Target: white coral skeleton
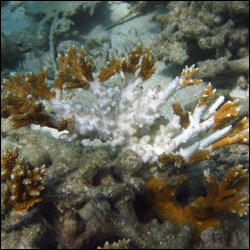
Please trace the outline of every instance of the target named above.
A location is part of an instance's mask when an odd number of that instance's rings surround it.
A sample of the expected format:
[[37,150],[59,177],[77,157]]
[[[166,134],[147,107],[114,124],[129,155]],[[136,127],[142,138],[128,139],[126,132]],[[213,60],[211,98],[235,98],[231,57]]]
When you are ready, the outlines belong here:
[[[207,100],[211,98],[215,92],[210,83],[202,93],[193,112],[188,112],[188,126],[184,128],[181,123],[181,118],[179,114],[174,114],[173,119],[166,124],[160,124],[157,131],[152,129],[152,125],[158,121],[161,115],[159,111],[162,106],[175,92],[179,90],[201,82],[202,80],[192,79],[198,69],[193,66],[185,68],[182,72],[180,77],[176,77],[173,81],[161,88],[157,87],[145,90],[143,87],[143,79],[138,73],[139,69],[132,75],[121,70],[119,72],[121,79],[115,86],[110,86],[95,80],[91,81],[89,89],[94,95],[97,98],[92,107],[85,106],[81,103],[73,100],[67,101],[62,101],[58,92],[55,98],[50,101],[50,104],[57,117],[68,119],[72,119],[74,124],[71,132],[63,137],[66,139],[71,140],[79,136],[92,139],[96,138],[105,141],[113,147],[121,146],[124,149],[132,149],[143,161],[152,163],[157,161],[159,155],[163,154],[171,154],[181,156],[184,161],[189,161],[193,156],[198,157],[205,152],[210,155],[216,142],[221,142],[222,146],[241,141],[245,141],[247,137],[246,132],[247,126],[245,117],[241,122],[245,124],[239,130],[233,133],[233,126],[229,122],[238,117],[238,108],[235,107],[237,101],[233,102],[229,101],[225,103],[225,96],[218,97],[212,104],[208,105]],[[228,141],[228,136],[233,138]],[[221,147],[216,144],[217,148]],[[227,140],[226,142],[220,139]]]
[[[239,120],[237,100],[225,102],[225,97],[221,96],[211,102],[215,92],[210,82],[201,94],[193,111],[189,112],[183,111],[179,102],[173,105],[174,115],[170,122],[162,117],[160,110],[167,100],[181,89],[198,84],[203,80],[193,78],[198,70],[195,66],[187,67],[182,71],[181,75],[167,84],[150,88],[144,88],[144,82],[148,80],[155,71],[155,59],[151,54],[150,50],[139,47],[129,52],[127,58],[123,55],[119,60],[112,59],[95,80],[92,74],[91,58],[85,59],[85,51],[81,48],[78,54],[76,48],[70,48],[65,56],[59,56],[58,61],[60,67],[55,80],[55,92],[51,92],[45,82],[46,72],[36,75],[31,74],[25,77],[16,75],[12,76],[12,80],[4,83],[7,92],[2,113],[4,117],[12,117],[16,128],[34,123],[59,129],[57,124],[61,124],[61,128],[67,128],[69,132],[60,136],[65,140],[70,141],[80,137],[91,140],[96,139],[104,141],[112,147],[118,147],[123,150],[129,149],[134,151],[141,158],[144,163],[153,163],[157,161],[163,165],[170,161],[180,167],[183,162],[192,163],[208,158],[214,150],[234,143],[247,141],[248,135],[246,118]],[[62,93],[65,88],[87,88],[96,98],[90,107],[83,102],[72,99],[62,99]],[[117,73],[121,76],[114,85],[107,81]],[[24,110],[26,114],[15,112],[17,108]],[[52,111],[48,114],[44,108],[43,104]],[[13,108],[13,99],[17,106]],[[26,106],[30,106],[28,112]],[[19,103],[23,105],[21,109]]]

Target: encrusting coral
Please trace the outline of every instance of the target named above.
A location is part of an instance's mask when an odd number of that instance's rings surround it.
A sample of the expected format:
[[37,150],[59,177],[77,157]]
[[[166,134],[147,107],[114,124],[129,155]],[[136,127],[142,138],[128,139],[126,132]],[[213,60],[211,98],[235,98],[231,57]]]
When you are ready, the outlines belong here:
[[210,227],[219,229],[220,223],[219,216],[224,214],[235,213],[240,216],[245,215],[249,204],[247,203],[248,195],[246,192],[242,191],[243,187],[248,184],[249,178],[246,174],[247,170],[242,168],[242,166],[238,165],[228,170],[220,182],[217,182],[214,176],[209,173],[209,171],[203,172],[207,182],[207,193],[205,197],[198,197],[188,205],[182,206],[176,201],[176,197],[179,185],[183,182],[184,178],[175,186],[166,182],[160,180],[155,177],[152,177],[147,180],[145,184],[145,193],[154,209],[162,218],[171,220],[172,222],[177,223],[190,222],[196,230],[196,236],[198,236],[205,230]]
[[10,209],[14,212],[22,213],[27,211],[31,207],[42,200],[41,191],[45,188],[41,181],[45,173],[46,165],[42,165],[40,168],[28,169],[27,163],[22,159],[18,159],[18,150],[12,150],[14,151],[4,153],[1,159],[2,171],[1,169],[2,178],[6,183],[6,189],[3,200],[5,207]]
[[[200,96],[197,104],[193,112],[184,112],[178,103],[174,104],[173,109],[174,113],[173,118],[170,122],[162,124],[158,122],[162,117],[159,110],[172,95],[180,89],[199,84],[202,80],[194,78],[198,70],[195,66],[187,67],[182,71],[181,75],[168,84],[151,88],[144,88],[143,83],[155,73],[155,58],[148,49],[144,49],[139,45],[133,50],[129,52],[127,58],[124,54],[118,59],[112,58],[106,66],[95,79],[92,73],[92,59],[86,57],[86,52],[81,48],[79,52],[74,48],[70,48],[65,56],[59,55],[58,60],[59,68],[54,85],[56,90],[52,91],[48,88],[45,81],[46,71],[37,75],[29,74],[27,76],[14,74],[4,82],[1,113],[3,118],[8,118],[13,129],[32,124],[37,124],[54,128],[60,131],[65,130],[69,131],[60,137],[68,141],[78,138],[98,139],[107,142],[110,146],[133,150],[141,158],[144,163],[154,163],[159,159],[160,164],[171,163],[180,166],[186,163],[190,164],[208,158],[214,150],[230,144],[245,141],[248,137],[246,118],[244,118],[235,125],[230,125],[239,119],[237,104],[237,100],[224,102],[225,96],[220,96],[211,105],[211,99],[215,92],[210,83]],[[88,106],[80,101],[63,99],[62,95],[63,89],[80,88],[88,89],[96,98],[92,106]],[[114,77],[118,73],[120,77],[114,86],[104,82]],[[154,132],[152,128],[155,123],[160,128]]]

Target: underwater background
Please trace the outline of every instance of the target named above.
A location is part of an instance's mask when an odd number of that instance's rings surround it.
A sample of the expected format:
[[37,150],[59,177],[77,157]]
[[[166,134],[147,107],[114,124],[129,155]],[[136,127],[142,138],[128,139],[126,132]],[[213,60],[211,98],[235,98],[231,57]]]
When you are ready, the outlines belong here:
[[[157,59],[155,76],[148,86],[155,86],[159,82],[170,82],[186,66],[196,65],[199,69],[197,76],[207,83],[212,82],[218,93],[230,99],[239,99],[240,115],[249,117],[249,1],[94,1],[1,1],[1,79],[7,79],[12,73],[40,72],[46,67],[48,82],[52,82],[58,69],[57,58],[59,54],[63,54],[72,46],[78,49],[82,46],[89,56],[94,59],[94,72],[100,72],[110,58],[125,54],[139,44],[150,49]],[[33,167],[46,166],[46,173],[43,179],[43,200],[24,214],[13,213],[3,205],[7,184],[1,181],[1,249],[89,249],[105,248],[110,249],[133,248],[182,249],[188,248],[195,249],[242,249],[249,248],[249,214],[242,217],[234,215],[220,215],[220,228],[211,227],[205,230],[197,237],[190,222],[176,224],[169,220],[162,219],[152,208],[147,200],[144,187],[145,181],[149,176],[146,165],[132,152],[119,152],[119,149],[111,149],[100,141],[66,142],[61,141],[57,132],[33,125],[10,131],[7,121],[1,119],[1,153],[18,148],[19,155]],[[177,202],[184,207],[198,197],[206,195],[206,184],[202,177],[203,169],[209,169],[219,180],[231,166],[240,164],[249,169],[249,146],[248,142],[221,149],[209,159],[195,164],[188,171],[189,181],[179,189],[176,198]],[[198,87],[180,92],[176,98],[186,107],[193,107],[193,103],[203,88]],[[93,102],[92,97],[87,90],[81,91],[74,89],[65,98],[83,99],[87,106]],[[171,120],[170,103],[166,103],[165,110],[161,111],[167,119]]]

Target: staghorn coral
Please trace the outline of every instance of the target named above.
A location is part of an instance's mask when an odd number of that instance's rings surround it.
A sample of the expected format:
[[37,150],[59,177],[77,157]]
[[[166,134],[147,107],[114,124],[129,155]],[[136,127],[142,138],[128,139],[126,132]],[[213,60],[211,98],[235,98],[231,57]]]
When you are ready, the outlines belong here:
[[[234,143],[246,141],[248,137],[246,117],[242,119],[235,125],[230,125],[239,119],[237,104],[237,100],[224,102],[225,96],[220,96],[211,105],[211,99],[215,92],[210,83],[201,94],[193,112],[184,112],[178,103],[173,106],[174,116],[170,122],[161,122],[159,110],[167,100],[180,89],[199,84],[202,80],[194,78],[198,70],[195,66],[187,67],[182,71],[181,75],[168,84],[151,88],[144,88],[144,82],[150,78],[155,72],[155,58],[148,49],[144,49],[139,45],[133,50],[129,52],[127,58],[124,54],[118,59],[112,58],[107,65],[95,79],[92,73],[91,59],[85,57],[86,53],[81,47],[79,54],[75,48],[70,48],[65,56],[59,55],[58,62],[60,67],[55,80],[55,93],[47,88],[45,81],[46,71],[37,75],[30,74],[26,77],[17,75],[12,76],[10,80],[5,80],[3,88],[3,103],[1,111],[3,117],[8,118],[13,128],[18,128],[32,123],[56,128],[60,131],[66,129],[69,133],[64,133],[60,138],[71,141],[76,138],[98,139],[113,147],[118,147],[124,150],[131,149],[140,157],[144,163],[154,163],[159,159],[160,165],[166,165],[170,163],[180,166],[193,163],[208,158],[214,150]],[[92,106],[87,106],[82,101],[71,100],[64,100],[62,96],[64,89],[79,88],[88,89],[96,98]],[[109,83],[108,79],[117,81],[114,86]],[[155,124],[159,129],[153,129]],[[120,79],[116,78],[118,73]],[[45,106],[50,111],[46,111]]]
[[44,188],[44,187],[41,181],[45,173],[45,164],[39,168],[27,169],[27,163],[22,159],[18,159],[18,152],[19,151],[15,150],[10,152],[6,152],[1,158],[2,172],[1,170],[2,178],[6,183],[7,187],[4,195],[3,202],[6,208],[10,209],[14,212],[22,213],[27,211],[31,207],[42,200],[41,192]]
[[129,246],[129,241],[131,240],[127,240],[123,239],[124,240],[119,240],[116,242],[111,243],[107,242],[106,241],[103,247],[98,247],[98,249],[129,249],[128,244]]
[[46,74],[48,72],[44,71],[35,75],[31,73],[26,75],[27,76],[22,75],[12,74],[10,80],[6,80],[2,90],[2,91],[8,95],[2,95],[1,102],[2,102],[1,109],[1,117],[7,118],[11,116],[11,118],[9,126],[14,129],[15,129],[31,124],[38,124],[43,126],[47,126],[61,130],[66,129],[66,121],[57,121],[46,111],[44,106],[40,100],[49,100],[55,97],[55,93],[49,89],[45,82]]
[[238,165],[228,170],[220,182],[216,181],[215,177],[210,174],[208,171],[203,172],[207,182],[207,193],[205,197],[199,197],[186,206],[182,206],[175,200],[179,185],[183,182],[183,178],[176,186],[160,180],[154,177],[152,177],[145,182],[145,192],[153,207],[162,218],[171,220],[176,223],[190,222],[196,230],[196,236],[198,236],[205,230],[210,227],[217,229],[219,228],[220,224],[219,216],[225,214],[235,213],[240,216],[246,215],[248,204],[246,201],[249,195],[246,192],[242,191],[244,186],[248,184],[249,178],[246,174],[247,170],[242,168],[242,166]]
[[[199,84],[203,80],[194,78],[198,70],[195,66],[187,67],[171,82],[162,86],[146,87],[146,81],[150,79],[156,70],[154,57],[149,50],[139,45],[133,50],[117,59],[111,58],[106,67],[99,74],[93,73],[92,59],[86,57],[84,49],[69,48],[67,55],[60,55],[58,59],[59,69],[54,81],[54,89],[48,89],[46,82],[46,70],[38,75],[30,74],[26,76],[15,74],[3,82],[3,103],[1,113],[13,128],[19,128],[33,123],[54,128],[60,131],[64,129],[61,139],[68,141],[76,139],[99,139],[112,148],[116,148],[125,157],[111,164],[106,152],[87,153],[80,159],[73,159],[78,168],[65,157],[54,162],[45,184],[52,187],[47,194],[46,201],[59,215],[52,223],[64,248],[96,247],[108,241],[112,242],[119,239],[130,239],[132,247],[152,247],[158,239],[146,238],[147,232],[153,232],[149,225],[154,225],[154,233],[159,225],[152,221],[144,227],[138,219],[133,203],[142,193],[144,179],[153,173],[148,170],[156,170],[161,174],[166,172],[177,176],[170,175],[169,182],[164,183],[152,177],[150,186],[146,181],[147,195],[158,192],[150,198],[162,197],[153,201],[153,206],[161,207],[163,201],[167,201],[174,214],[172,221],[183,222],[191,222],[195,231],[199,233],[210,226],[219,225],[218,215],[228,212],[228,204],[234,202],[236,211],[241,214],[246,211],[246,207],[242,205],[240,193],[246,182],[244,174],[240,169],[232,168],[231,174],[227,174],[219,185],[207,172],[208,192],[207,197],[200,197],[184,208],[174,201],[178,187],[189,177],[182,175],[190,164],[209,158],[214,151],[231,144],[246,141],[248,137],[248,125],[246,119],[239,116],[236,100],[225,102],[225,96],[220,96],[213,100],[215,92],[210,82],[199,96],[193,111],[184,110],[179,102],[173,103],[173,120],[167,121],[158,110],[178,91]],[[168,221],[163,225],[179,242],[175,244],[172,237],[160,242],[160,246],[178,246],[182,239],[190,240],[192,228],[188,226],[180,229],[167,229]],[[93,104],[87,105],[82,100],[66,99],[65,95],[75,88],[81,88],[90,92],[93,97]],[[226,178],[232,178],[239,186],[225,188],[233,197],[223,197],[226,193],[220,189],[226,187]],[[150,168],[157,163],[159,168]],[[233,176],[238,171],[238,178]],[[150,166],[145,171],[144,166]],[[151,183],[155,189],[151,190]],[[32,102],[28,102],[31,97]]]

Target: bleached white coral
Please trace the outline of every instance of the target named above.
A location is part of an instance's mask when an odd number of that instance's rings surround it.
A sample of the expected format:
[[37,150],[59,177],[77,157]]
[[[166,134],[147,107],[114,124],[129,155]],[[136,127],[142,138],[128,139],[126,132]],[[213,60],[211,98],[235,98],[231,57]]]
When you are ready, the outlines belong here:
[[[185,161],[189,161],[193,157],[196,152],[202,152],[211,151],[213,143],[226,136],[232,131],[232,126],[216,120],[215,114],[223,116],[231,116],[231,109],[224,114],[220,109],[224,101],[224,97],[220,97],[207,107],[207,101],[216,91],[212,89],[211,84],[203,91],[193,112],[189,112],[187,116],[188,124],[184,127],[182,123],[182,118],[180,114],[174,114],[173,119],[169,121],[162,122],[161,115],[159,111],[163,104],[177,91],[198,83],[201,81],[192,78],[197,70],[194,66],[184,69],[180,77],[176,77],[171,83],[158,87],[144,89],[143,83],[143,79],[138,73],[133,75],[120,71],[121,78],[114,87],[94,79],[90,84],[89,90],[96,97],[93,106],[89,107],[80,102],[72,100],[62,101],[58,92],[56,97],[49,101],[54,114],[59,118],[70,119],[73,121],[73,130],[68,134],[63,135],[64,139],[71,140],[78,137],[94,139],[96,138],[106,142],[114,147],[119,146],[123,149],[131,149],[137,153],[141,158],[143,162],[155,162],[160,154],[173,154],[181,156]],[[218,126],[214,131],[213,126]]]

